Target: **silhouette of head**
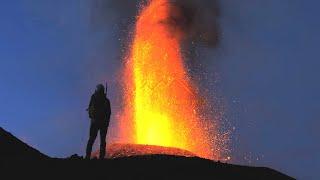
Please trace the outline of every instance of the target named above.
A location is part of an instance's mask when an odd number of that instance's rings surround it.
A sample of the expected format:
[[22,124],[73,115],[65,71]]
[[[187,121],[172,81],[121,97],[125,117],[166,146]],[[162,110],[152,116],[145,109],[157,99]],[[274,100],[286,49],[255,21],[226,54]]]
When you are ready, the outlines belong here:
[[98,84],[96,87],[96,92],[99,93],[104,93],[104,86],[102,84]]

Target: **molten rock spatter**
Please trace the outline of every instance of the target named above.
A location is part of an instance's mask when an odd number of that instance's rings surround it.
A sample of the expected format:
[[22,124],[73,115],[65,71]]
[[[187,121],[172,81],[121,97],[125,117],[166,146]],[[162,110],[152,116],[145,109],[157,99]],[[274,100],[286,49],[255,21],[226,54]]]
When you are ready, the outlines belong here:
[[195,86],[190,79],[184,65],[180,46],[184,35],[180,28],[175,28],[175,21],[181,19],[179,12],[169,0],[151,0],[141,11],[140,15],[137,18],[135,29],[130,51],[126,63],[124,81],[125,103],[124,114],[120,119],[120,130],[124,139],[130,139],[130,143],[152,145],[167,147],[173,147],[189,151],[201,157],[212,159],[219,159],[221,152],[220,148],[212,147],[217,145],[211,136],[217,137],[218,133],[214,123],[204,123],[200,115],[199,108],[201,105],[200,99]]

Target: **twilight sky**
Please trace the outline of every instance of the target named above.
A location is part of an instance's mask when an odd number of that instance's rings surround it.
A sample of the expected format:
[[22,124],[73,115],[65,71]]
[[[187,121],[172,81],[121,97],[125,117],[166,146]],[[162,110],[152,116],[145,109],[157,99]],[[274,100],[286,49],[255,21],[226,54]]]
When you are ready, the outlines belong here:
[[[220,0],[221,10],[220,23],[222,35],[220,44],[214,49],[198,50],[204,52],[204,58],[199,61],[207,67],[207,71],[216,74],[216,79],[211,87],[223,99],[226,119],[235,127],[232,141],[233,163],[260,166],[267,166],[301,179],[319,179],[320,159],[319,129],[320,125],[320,86],[319,77],[320,57],[319,53],[320,11],[320,2],[315,0],[258,0],[224,1]],[[119,32],[123,30],[120,24],[127,19],[121,19],[112,13],[103,26],[92,25],[92,13],[90,0],[17,0],[13,1],[3,0],[0,4],[0,122],[1,126],[34,147],[51,156],[65,157],[75,153],[83,154],[88,134],[89,121],[85,110],[92,92],[97,83],[108,81],[110,85],[109,95],[114,112],[119,109],[118,96],[116,87],[121,64],[121,50]],[[112,129],[109,136],[115,138]]]

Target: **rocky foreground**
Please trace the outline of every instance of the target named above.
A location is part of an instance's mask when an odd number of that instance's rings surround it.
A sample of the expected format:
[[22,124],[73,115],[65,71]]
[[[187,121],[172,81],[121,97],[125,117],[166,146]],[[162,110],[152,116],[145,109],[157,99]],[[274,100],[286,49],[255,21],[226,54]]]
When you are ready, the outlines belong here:
[[[121,156],[103,160],[85,160],[80,157],[75,155],[65,159],[50,158],[24,143],[1,128],[0,129],[0,167],[1,171],[0,175],[0,179],[31,178],[38,178],[63,179],[70,178],[74,179],[83,178],[93,179],[97,178],[106,179],[172,179],[244,179],[294,179],[272,169],[263,167],[249,167],[222,163],[195,157],[187,152],[176,150],[180,153],[185,153],[190,157],[159,154],[147,155],[143,155],[135,152],[134,149],[144,149],[140,146],[136,146],[128,145],[129,150],[133,152],[132,156],[126,157]],[[117,151],[115,153],[123,152],[123,145],[119,145],[114,147]]]

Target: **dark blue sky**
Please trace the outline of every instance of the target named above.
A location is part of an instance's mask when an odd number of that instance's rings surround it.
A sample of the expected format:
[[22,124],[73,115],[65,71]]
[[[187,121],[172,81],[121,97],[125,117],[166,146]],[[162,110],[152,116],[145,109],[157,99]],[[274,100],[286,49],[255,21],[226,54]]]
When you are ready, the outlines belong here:
[[[254,0],[243,0],[241,1],[221,1],[221,15],[220,20],[222,36],[219,46],[215,49],[205,49],[206,57],[201,63],[206,65],[207,71],[214,72],[218,77],[212,88],[217,89],[218,96],[223,98],[227,118],[235,128],[232,144],[234,161],[236,163],[271,167],[301,179],[320,179],[317,172],[320,168],[320,145],[319,141],[320,113],[319,53],[320,31],[320,2],[315,0]],[[89,0],[71,0],[67,1],[57,0],[17,0],[13,1],[3,0],[0,4],[0,57],[1,61],[0,72],[0,125],[28,143],[49,155],[62,157],[77,153],[83,154],[87,138],[89,122],[85,110],[95,84],[108,80],[110,84],[110,98],[115,112],[119,107],[116,86],[120,68],[120,51],[118,19],[111,16],[102,28],[93,27]]]

